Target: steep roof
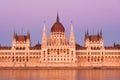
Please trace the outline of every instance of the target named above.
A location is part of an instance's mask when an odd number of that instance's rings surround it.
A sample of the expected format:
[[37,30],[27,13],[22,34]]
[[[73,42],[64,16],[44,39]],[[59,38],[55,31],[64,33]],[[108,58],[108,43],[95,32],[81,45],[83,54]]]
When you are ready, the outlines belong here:
[[27,36],[23,35],[20,35],[16,37],[16,40],[19,41],[26,41],[27,40]]
[[100,37],[96,35],[92,35],[87,37],[90,39],[88,40],[93,41],[99,41]]

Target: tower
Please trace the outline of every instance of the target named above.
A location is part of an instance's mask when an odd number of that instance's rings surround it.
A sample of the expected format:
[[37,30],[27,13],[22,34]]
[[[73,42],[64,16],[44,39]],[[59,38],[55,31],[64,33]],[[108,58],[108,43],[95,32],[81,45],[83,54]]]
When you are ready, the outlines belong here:
[[42,47],[46,46],[47,45],[47,41],[46,30],[46,26],[44,22],[44,25],[42,37]]
[[104,47],[102,35],[102,31],[99,31],[101,32],[97,32],[99,33],[95,35],[89,35],[87,31],[87,34],[85,34],[84,46],[88,49],[103,49]]
[[75,40],[74,35],[73,24],[71,22],[71,26],[70,35],[70,41],[69,39],[70,46],[76,47],[75,46]]
[[70,54],[72,55],[70,55],[72,59],[71,62],[74,64],[76,62],[76,58],[75,45],[75,40],[74,35],[73,24],[71,23],[70,38],[69,40],[70,50]]
[[103,39],[102,36],[102,28],[100,31],[100,35],[101,39]]
[[12,49],[22,50],[29,49],[31,45],[30,33],[28,32],[27,31],[27,35],[18,35],[16,34],[18,33],[14,32],[12,44]]

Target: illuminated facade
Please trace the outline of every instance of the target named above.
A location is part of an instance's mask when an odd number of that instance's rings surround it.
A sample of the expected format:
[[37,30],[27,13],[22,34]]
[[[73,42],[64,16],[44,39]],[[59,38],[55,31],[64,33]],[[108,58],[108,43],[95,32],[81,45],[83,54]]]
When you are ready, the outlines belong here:
[[88,30],[85,34],[84,45],[84,47],[80,46],[80,45],[75,43],[74,32],[73,25],[71,24],[70,36],[69,39],[66,37],[66,33],[64,27],[60,21],[59,22],[59,17],[57,14],[57,18],[56,21],[53,25],[51,29],[50,35],[51,36],[47,37],[46,32],[46,25],[44,24],[43,32],[42,36],[42,40],[41,44],[38,44],[32,47],[31,45],[31,41],[30,34],[31,33],[27,32],[27,35],[18,35],[15,31],[14,34],[12,43],[12,47],[5,47],[1,46],[0,49],[0,67],[47,67],[51,66],[56,67],[63,67],[67,66],[68,67],[77,66],[81,67],[88,66],[93,66],[97,67],[104,66],[120,66],[120,45],[113,44],[115,45],[111,47],[104,47],[104,43],[102,35],[102,31],[96,35],[89,35]]

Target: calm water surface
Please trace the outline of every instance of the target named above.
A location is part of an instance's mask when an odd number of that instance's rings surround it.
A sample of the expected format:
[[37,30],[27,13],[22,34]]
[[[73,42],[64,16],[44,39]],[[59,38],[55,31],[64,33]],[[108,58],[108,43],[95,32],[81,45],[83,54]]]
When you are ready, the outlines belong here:
[[120,80],[120,70],[0,70],[0,80]]

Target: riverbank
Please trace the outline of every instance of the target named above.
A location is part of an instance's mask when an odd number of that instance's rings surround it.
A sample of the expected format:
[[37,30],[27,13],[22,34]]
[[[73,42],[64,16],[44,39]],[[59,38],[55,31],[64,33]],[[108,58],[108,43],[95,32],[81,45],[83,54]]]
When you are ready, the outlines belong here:
[[97,70],[117,70],[115,69],[120,70],[120,67],[115,67],[111,66],[107,67],[109,66],[99,67],[83,67],[79,66],[77,67],[0,67],[0,70],[18,70],[16,69],[21,70],[56,70],[54,69],[59,70],[92,70],[90,69]]

